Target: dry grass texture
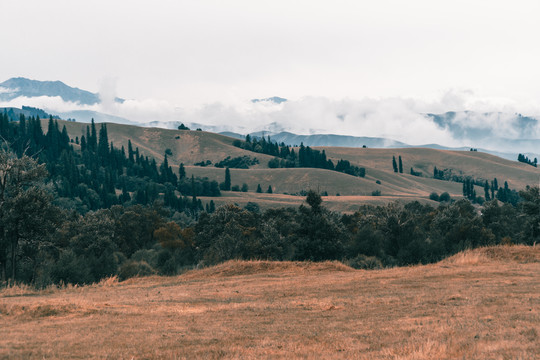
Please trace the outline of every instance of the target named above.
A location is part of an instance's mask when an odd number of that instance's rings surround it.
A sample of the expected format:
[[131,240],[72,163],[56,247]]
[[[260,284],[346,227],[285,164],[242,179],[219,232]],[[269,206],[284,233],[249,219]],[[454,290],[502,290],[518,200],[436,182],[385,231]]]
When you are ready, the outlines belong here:
[[310,263],[232,262],[170,278],[151,277],[120,282],[113,278],[88,287],[66,287],[38,292],[23,288],[3,290],[0,294],[0,358],[103,358],[126,359],[165,358],[283,358],[478,359],[540,359],[540,249],[515,246],[482,249],[461,253],[438,264],[376,271],[357,271],[338,263]]

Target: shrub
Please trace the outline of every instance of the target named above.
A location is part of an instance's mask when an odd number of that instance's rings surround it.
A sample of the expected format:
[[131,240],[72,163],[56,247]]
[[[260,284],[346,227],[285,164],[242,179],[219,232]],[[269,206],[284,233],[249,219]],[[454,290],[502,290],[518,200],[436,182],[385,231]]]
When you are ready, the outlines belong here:
[[129,278],[136,277],[147,276],[155,274],[155,270],[145,261],[135,261],[131,260],[126,262],[120,266],[118,275],[121,282]]
[[383,266],[381,261],[377,257],[373,256],[367,256],[363,254],[359,254],[359,255],[352,259],[346,261],[346,264],[351,267],[357,269],[381,269]]
[[163,249],[158,253],[157,268],[160,274],[165,275],[173,275],[176,273],[177,267],[175,260],[171,252],[167,250]]
[[248,202],[244,208],[245,209],[248,211],[256,213],[259,213],[260,211],[260,207],[257,203],[253,202]]
[[379,190],[375,190],[373,191],[372,192],[372,196],[379,196],[381,195],[381,191]]
[[439,196],[436,192],[432,192],[429,196],[429,199],[435,201],[439,201],[440,197]]
[[156,250],[152,249],[141,249],[139,250],[138,250],[132,255],[130,259],[134,261],[141,262],[145,262],[148,264],[153,268],[157,267],[158,254]]
[[439,201],[442,202],[448,202],[452,199],[451,198],[448,192],[443,192],[439,197]]

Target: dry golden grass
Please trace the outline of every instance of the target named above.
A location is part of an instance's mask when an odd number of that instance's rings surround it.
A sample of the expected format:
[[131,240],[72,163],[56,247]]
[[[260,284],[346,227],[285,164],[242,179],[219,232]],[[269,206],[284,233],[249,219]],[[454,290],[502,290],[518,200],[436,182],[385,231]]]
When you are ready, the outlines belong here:
[[[222,196],[216,198],[212,197],[200,197],[204,204],[212,200],[218,206],[229,204],[235,204],[240,207],[245,207],[248,202],[254,202],[258,204],[261,210],[266,210],[271,208],[290,207],[298,207],[302,204],[308,206],[305,202],[305,196],[296,196],[281,194],[270,194],[250,192],[245,193],[239,192],[222,192]],[[325,196],[322,198],[324,207],[332,211],[343,213],[353,213],[358,210],[361,205],[370,205],[381,206],[392,202],[409,203],[407,202],[418,201],[436,207],[439,203],[423,198],[419,198],[412,196]]]
[[440,150],[425,148],[379,149],[365,149],[332,147],[325,149],[329,158],[336,159],[345,159],[371,170],[372,175],[375,171],[381,171],[393,176],[392,171],[392,156],[402,156],[404,172],[408,173],[411,167],[429,177],[433,175],[434,166],[441,170],[446,169],[452,169],[453,173],[491,180],[496,177],[501,184],[507,180],[510,188],[523,189],[527,185],[533,185],[538,184],[540,177],[540,169],[520,162],[507,160],[483,152],[458,151]]
[[145,359],[238,358],[247,359],[264,358],[419,359],[538,359],[540,353],[540,249],[521,246],[480,249],[459,254],[438,264],[371,271],[357,271],[335,262],[317,263],[280,263],[260,261],[245,262],[233,261],[210,268],[192,271],[176,277],[150,277],[119,282],[115,279],[108,279],[99,284],[83,287],[66,287],[42,293],[27,290],[16,293],[5,290],[0,293],[0,358],[43,358],[48,359],[79,358]]

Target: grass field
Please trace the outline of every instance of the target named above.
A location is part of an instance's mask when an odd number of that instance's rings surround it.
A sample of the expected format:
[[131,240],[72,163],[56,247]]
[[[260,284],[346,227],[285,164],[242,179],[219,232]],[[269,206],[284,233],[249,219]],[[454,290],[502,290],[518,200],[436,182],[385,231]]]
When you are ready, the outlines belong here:
[[36,291],[17,287],[0,290],[0,358],[18,359],[109,358],[113,359],[182,358],[243,358],[435,359],[540,359],[540,248],[515,246],[479,249],[458,254],[437,264],[372,271],[354,270],[339,263],[241,262],[232,261],[210,268],[195,270],[176,277],[151,277],[118,282],[113,278],[91,286]]

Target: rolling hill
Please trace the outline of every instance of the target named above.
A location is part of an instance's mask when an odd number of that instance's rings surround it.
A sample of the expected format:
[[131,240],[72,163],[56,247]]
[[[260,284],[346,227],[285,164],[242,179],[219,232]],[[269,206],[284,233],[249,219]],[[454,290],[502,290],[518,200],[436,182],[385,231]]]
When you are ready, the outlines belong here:
[[[128,140],[146,156],[154,157],[158,163],[162,162],[166,150],[170,149],[169,164],[177,171],[179,163],[185,163],[188,177],[192,175],[214,179],[220,182],[224,180],[224,168],[194,166],[195,163],[209,160],[213,164],[228,157],[251,156],[260,162],[249,169],[231,169],[232,185],[248,184],[249,192],[224,192],[222,197],[215,200],[218,204],[232,202],[241,205],[251,201],[259,203],[263,207],[286,205],[296,206],[303,202],[302,192],[313,188],[329,194],[325,199],[325,204],[333,210],[352,211],[360,204],[418,200],[428,203],[430,192],[440,193],[447,192],[454,198],[462,197],[462,183],[432,179],[433,168],[451,169],[452,173],[487,180],[497,179],[501,185],[507,180],[510,187],[518,190],[539,183],[540,169],[519,162],[507,160],[481,152],[440,150],[423,148],[402,148],[388,149],[324,147],[328,157],[335,161],[342,159],[349,160],[352,164],[366,168],[366,178],[356,177],[333,171],[313,168],[269,169],[267,163],[273,157],[236,148],[233,144],[235,139],[223,135],[201,131],[173,130],[114,124],[107,124],[109,139],[117,147],[124,146],[127,150]],[[61,121],[60,126],[65,125],[71,138],[85,134],[88,124]],[[392,169],[392,156],[401,156],[404,164],[404,174],[394,173]],[[265,190],[272,185],[274,194],[255,194],[258,183]],[[422,177],[413,176],[408,173],[411,167],[422,173]],[[477,194],[483,195],[483,188],[477,187]],[[371,196],[374,191],[380,191],[380,196]],[[47,129],[44,119],[43,128]]]

